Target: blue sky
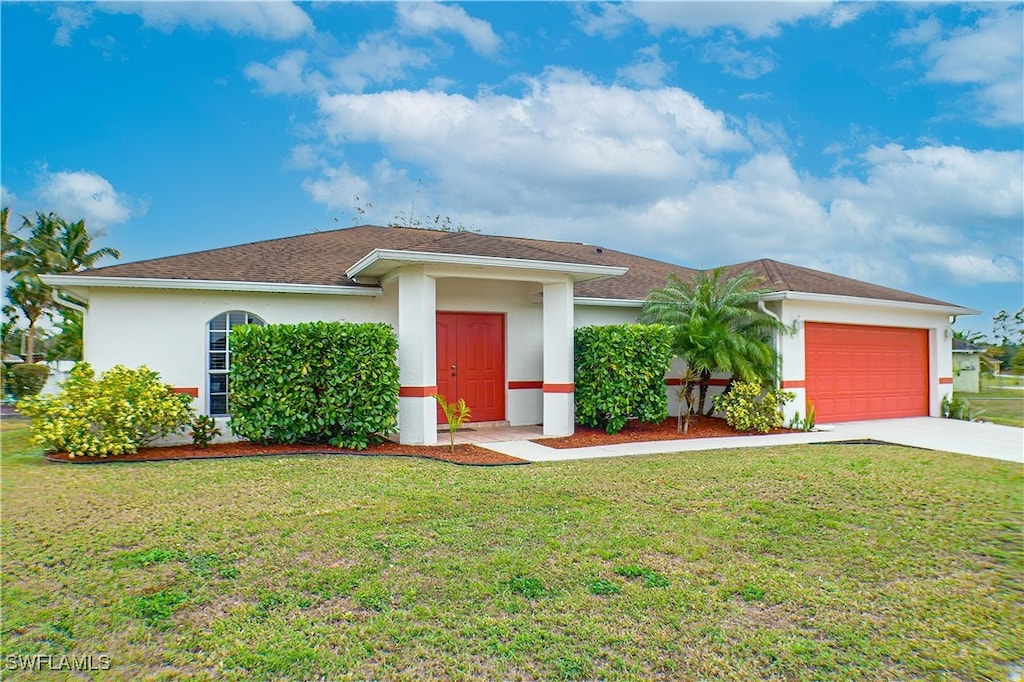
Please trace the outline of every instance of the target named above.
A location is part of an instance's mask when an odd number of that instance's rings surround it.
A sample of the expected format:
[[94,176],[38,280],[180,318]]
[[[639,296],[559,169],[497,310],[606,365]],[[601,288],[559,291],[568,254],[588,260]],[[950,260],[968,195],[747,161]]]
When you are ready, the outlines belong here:
[[17,214],[52,210],[106,232],[103,242],[135,260],[365,223],[429,221],[437,214],[486,233],[584,241],[698,268],[768,257],[920,293],[984,311],[956,325],[989,333],[994,312],[1021,308],[1024,247],[1024,112],[1021,5],[853,3],[316,3],[3,3],[0,120],[3,202]]

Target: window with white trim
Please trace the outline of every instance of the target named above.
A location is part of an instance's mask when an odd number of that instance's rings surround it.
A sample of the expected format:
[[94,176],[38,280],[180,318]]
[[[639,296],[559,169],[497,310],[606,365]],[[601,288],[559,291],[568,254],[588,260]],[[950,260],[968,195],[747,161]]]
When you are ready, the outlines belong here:
[[230,330],[244,324],[252,324],[262,326],[266,323],[254,314],[244,311],[229,311],[216,316],[207,325],[208,333],[207,337],[208,343],[207,359],[208,377],[207,392],[208,414],[212,416],[225,416],[229,414],[229,373],[231,359],[230,342]]

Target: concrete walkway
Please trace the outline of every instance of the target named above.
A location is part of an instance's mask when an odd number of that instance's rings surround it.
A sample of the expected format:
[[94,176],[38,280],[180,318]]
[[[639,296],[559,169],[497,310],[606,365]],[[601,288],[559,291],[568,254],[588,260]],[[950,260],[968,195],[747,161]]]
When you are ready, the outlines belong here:
[[481,447],[534,462],[555,461],[747,447],[753,447],[860,440],[874,440],[908,446],[1024,463],[1024,429],[1000,425],[921,417],[913,418],[842,423],[834,426],[831,431],[630,443],[559,450],[526,440],[477,443]]

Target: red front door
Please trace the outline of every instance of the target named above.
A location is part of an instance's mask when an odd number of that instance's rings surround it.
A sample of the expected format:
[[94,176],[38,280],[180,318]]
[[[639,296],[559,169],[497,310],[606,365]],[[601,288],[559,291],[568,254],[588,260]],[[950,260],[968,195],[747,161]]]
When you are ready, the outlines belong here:
[[[500,314],[438,312],[437,317],[437,379],[438,393],[451,403],[463,397],[471,411],[471,422],[501,421],[505,419],[504,340],[504,316]],[[438,409],[439,424],[447,424],[443,411]]]

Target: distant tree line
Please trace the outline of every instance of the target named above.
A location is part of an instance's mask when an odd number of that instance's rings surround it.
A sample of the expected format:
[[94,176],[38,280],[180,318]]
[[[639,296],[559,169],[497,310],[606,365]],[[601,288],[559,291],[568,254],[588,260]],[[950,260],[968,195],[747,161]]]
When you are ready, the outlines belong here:
[[993,317],[993,333],[991,338],[980,332],[967,330],[954,330],[954,337],[986,350],[981,357],[984,371],[988,373],[1001,373],[1024,374],[1024,307],[1012,315],[1003,309]]

